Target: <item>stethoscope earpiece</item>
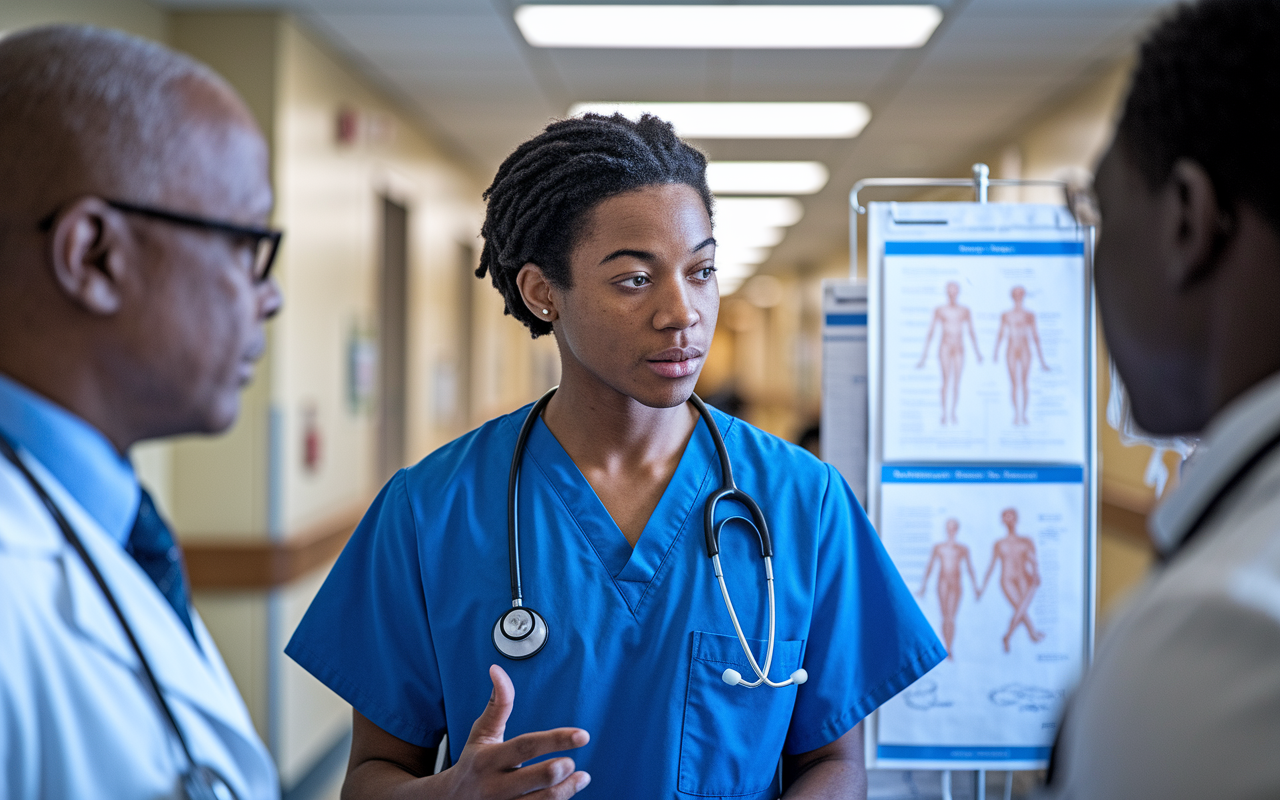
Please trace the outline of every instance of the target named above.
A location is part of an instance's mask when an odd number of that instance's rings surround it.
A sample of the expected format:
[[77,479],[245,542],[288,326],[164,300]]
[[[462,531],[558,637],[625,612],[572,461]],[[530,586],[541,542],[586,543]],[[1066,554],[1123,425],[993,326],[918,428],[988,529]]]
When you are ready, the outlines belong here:
[[[750,683],[743,680],[741,673],[729,667],[722,673],[721,678],[725,683],[731,686],[742,685],[752,689],[762,684],[760,682]],[[804,684],[808,679],[808,672],[802,668],[791,673],[789,680],[779,683],[769,683],[768,685],[778,688],[793,684],[797,686]]]

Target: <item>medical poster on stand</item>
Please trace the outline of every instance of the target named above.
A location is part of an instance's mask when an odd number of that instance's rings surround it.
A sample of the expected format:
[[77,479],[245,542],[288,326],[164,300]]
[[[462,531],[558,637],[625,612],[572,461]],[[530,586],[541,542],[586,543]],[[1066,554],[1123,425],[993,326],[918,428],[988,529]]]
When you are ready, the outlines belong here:
[[875,714],[871,764],[882,769],[1031,769],[1045,767],[1065,699],[1086,667],[1092,649],[1095,489],[1093,316],[1086,230],[1078,226],[1064,207],[974,203],[871,203],[868,222],[869,288],[869,406],[868,509],[889,554],[950,656]]
[[898,401],[884,409],[884,457],[886,461],[953,459],[971,461],[1080,461],[1084,459],[1085,421],[1083,318],[1086,306],[1083,243],[1073,238],[1024,241],[894,241],[884,243],[884,378],[886,395]]
[[1085,494],[1081,467],[980,466],[976,467],[882,466],[880,517],[887,550],[950,654],[943,663],[880,709],[877,752],[882,761],[902,757],[914,763],[940,756],[951,762],[957,754],[991,757],[1031,765],[1047,759],[1067,690],[1077,682],[1083,668],[1086,602],[1084,581]]

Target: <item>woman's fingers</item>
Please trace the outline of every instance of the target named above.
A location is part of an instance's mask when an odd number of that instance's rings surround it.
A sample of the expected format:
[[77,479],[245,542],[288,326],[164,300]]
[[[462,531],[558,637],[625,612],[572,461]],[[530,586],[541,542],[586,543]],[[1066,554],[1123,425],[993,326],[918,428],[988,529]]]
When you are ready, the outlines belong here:
[[515,696],[514,687],[509,677],[501,667],[493,664],[488,672],[494,686],[491,697],[485,709],[473,724],[466,744],[495,744],[503,742],[506,723],[513,709]]
[[575,728],[558,728],[553,730],[532,732],[515,737],[499,748],[495,748],[494,753],[501,751],[501,758],[507,762],[503,766],[514,767],[544,755],[551,753],[575,749],[588,743],[590,738],[586,730]]
[[565,800],[581,791],[589,784],[591,779],[588,773],[579,771],[573,773],[558,784],[532,792],[523,796],[520,800]]

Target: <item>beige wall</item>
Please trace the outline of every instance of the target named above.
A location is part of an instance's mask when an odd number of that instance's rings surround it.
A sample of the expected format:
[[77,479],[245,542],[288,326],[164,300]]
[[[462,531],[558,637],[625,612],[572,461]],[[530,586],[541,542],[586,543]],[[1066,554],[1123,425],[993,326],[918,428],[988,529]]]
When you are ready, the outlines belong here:
[[158,41],[166,41],[166,14],[144,0],[4,0],[0,5],[0,32],[53,23],[67,23],[88,24],[115,28]]

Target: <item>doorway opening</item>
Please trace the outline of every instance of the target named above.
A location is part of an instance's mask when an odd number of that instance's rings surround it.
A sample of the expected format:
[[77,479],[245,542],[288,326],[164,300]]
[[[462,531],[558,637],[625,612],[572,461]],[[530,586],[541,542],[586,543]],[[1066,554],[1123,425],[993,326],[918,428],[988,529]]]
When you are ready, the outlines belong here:
[[405,463],[407,420],[408,284],[409,212],[406,206],[383,196],[381,200],[381,234],[378,307],[379,371],[376,464],[380,483],[385,483]]

